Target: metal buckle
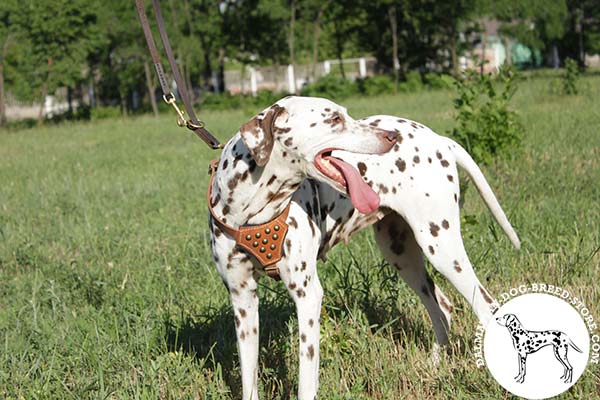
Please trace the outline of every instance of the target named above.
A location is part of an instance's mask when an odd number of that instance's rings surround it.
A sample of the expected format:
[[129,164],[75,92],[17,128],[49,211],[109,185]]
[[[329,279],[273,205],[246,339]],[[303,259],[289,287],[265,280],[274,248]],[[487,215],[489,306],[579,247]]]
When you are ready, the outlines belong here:
[[172,92],[168,92],[170,93],[163,95],[163,100],[174,108],[177,114],[177,125],[180,127],[186,127],[191,130],[200,129],[204,128],[205,125],[203,121],[193,122],[191,119],[186,121],[184,111],[179,108],[176,102],[176,98]]
[[187,125],[188,129],[192,130],[204,128],[205,125],[203,121],[196,121],[199,123],[193,123],[191,119],[186,122],[186,127]]
[[186,121],[184,112],[177,106],[176,99],[173,93],[171,91],[170,93],[163,95],[163,100],[174,108],[178,116],[177,119],[177,126],[182,127],[186,126]]

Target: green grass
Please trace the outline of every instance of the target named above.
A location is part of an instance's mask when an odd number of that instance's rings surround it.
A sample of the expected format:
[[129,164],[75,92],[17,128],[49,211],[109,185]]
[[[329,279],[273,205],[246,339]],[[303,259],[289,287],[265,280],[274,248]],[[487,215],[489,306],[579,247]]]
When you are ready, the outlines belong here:
[[[205,197],[208,160],[217,156],[194,137],[175,128],[174,118],[143,118],[103,121],[93,124],[70,124],[0,134],[0,397],[13,399],[102,398],[239,399],[240,385],[233,319],[224,287],[209,258]],[[481,280],[494,295],[520,283],[543,282],[561,285],[585,300],[596,318],[600,318],[600,182],[600,76],[583,79],[584,90],[579,96],[561,97],[551,92],[549,79],[539,78],[522,82],[514,103],[526,129],[523,149],[483,170],[524,243],[521,252],[514,251],[473,190],[468,190],[464,211],[477,222],[463,227],[466,248]],[[477,370],[471,353],[476,321],[469,307],[438,273],[433,276],[456,305],[449,353],[438,370],[428,365],[433,333],[424,307],[383,261],[368,230],[355,237],[347,247],[337,246],[319,269],[325,292],[323,317],[320,399],[462,398],[510,398],[485,369]],[[261,310],[260,392],[265,399],[294,399],[297,385],[297,332],[293,304],[280,284],[263,279],[260,286]],[[417,119],[443,134],[453,126],[452,92],[437,91],[375,98],[353,98],[344,102],[355,117],[384,113]],[[257,110],[201,113],[210,128],[226,139]],[[564,398],[590,398],[600,390],[600,369],[592,367]]]

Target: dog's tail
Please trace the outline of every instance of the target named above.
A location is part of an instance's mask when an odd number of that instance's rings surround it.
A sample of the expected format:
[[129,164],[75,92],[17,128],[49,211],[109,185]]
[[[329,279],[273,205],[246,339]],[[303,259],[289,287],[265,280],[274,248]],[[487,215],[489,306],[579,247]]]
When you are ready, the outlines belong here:
[[583,351],[578,348],[569,337],[569,345],[578,352],[581,353],[583,353]]
[[516,249],[520,249],[520,241],[515,231],[511,225],[483,174],[475,162],[462,146],[448,138],[451,150],[455,156],[459,166],[463,168],[474,181],[475,185],[487,206],[496,220],[502,228]]

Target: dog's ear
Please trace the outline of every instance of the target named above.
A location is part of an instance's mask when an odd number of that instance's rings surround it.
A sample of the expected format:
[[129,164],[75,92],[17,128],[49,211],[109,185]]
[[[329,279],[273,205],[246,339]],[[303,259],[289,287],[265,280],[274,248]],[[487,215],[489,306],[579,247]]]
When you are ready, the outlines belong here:
[[262,167],[268,162],[273,148],[274,142],[273,132],[276,119],[280,116],[285,109],[276,104],[266,111],[261,120],[258,115],[240,127],[240,133],[244,143],[258,166]]

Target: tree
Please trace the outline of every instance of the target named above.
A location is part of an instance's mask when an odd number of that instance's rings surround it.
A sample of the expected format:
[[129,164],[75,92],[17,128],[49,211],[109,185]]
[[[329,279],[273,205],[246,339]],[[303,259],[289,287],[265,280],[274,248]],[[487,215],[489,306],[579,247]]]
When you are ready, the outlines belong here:
[[567,0],[568,12],[568,22],[566,25],[566,32],[563,38],[561,38],[558,45],[563,57],[577,59],[580,67],[585,66],[585,58],[586,54],[600,54],[600,8],[597,0]]
[[[319,42],[321,34],[324,15],[329,8],[331,0],[308,0],[301,3],[301,16],[303,16],[303,22],[306,26],[306,28],[312,32],[312,42],[310,45],[310,51],[311,75],[312,79],[316,79],[316,71],[319,55]],[[308,38],[306,45],[308,49]]]
[[[117,99],[123,114],[127,114],[133,108],[132,99],[134,93],[141,93],[148,92],[148,96],[153,97],[155,88],[154,73],[148,79],[144,65],[150,58],[136,11],[133,2],[124,2],[120,0],[106,0],[98,17],[99,25],[103,27],[105,45],[90,55],[90,68],[97,71],[97,75],[101,77],[98,83],[98,94],[104,105],[111,104]],[[153,21],[151,6],[146,11],[148,15],[149,21]],[[155,39],[160,50],[160,40],[155,33]]]
[[216,82],[216,87],[212,88],[217,92],[224,92],[225,88],[224,72],[228,41],[226,35],[227,27],[230,23],[232,12],[237,6],[237,1],[233,0],[214,1],[210,0],[189,0],[188,4],[190,19],[190,35],[199,41],[202,57],[203,68],[202,69],[203,84],[206,89],[211,88],[214,78],[213,70],[217,67]]
[[[500,2],[489,1],[488,8],[490,15],[498,19],[502,23],[500,31],[506,37],[513,38],[534,50],[543,50],[556,45],[557,41],[564,35],[568,12],[566,0],[531,0],[526,2],[519,0],[507,0]],[[507,52],[511,51],[507,45]],[[510,61],[510,55],[506,58]]]
[[[18,19],[31,46],[28,58],[35,68],[29,82],[32,86],[38,88],[39,98],[43,101],[46,95],[55,91],[59,87],[71,88],[83,80],[88,55],[102,45],[102,35],[97,24],[97,5],[84,0],[47,0],[42,2],[29,0],[19,6]],[[40,109],[38,120],[41,120],[43,109]]]
[[[459,34],[467,30],[473,30],[473,27],[468,27],[469,24],[473,24],[473,19],[481,14],[481,6],[479,1],[475,0],[454,0],[456,1],[440,2],[437,6],[437,11],[435,15],[436,20],[435,25],[439,26],[441,35],[440,40],[441,48],[449,48],[451,69],[455,77],[459,75],[459,58],[461,51]],[[482,47],[485,48],[485,43],[482,43]]]
[[354,55],[356,49],[362,47],[362,44],[358,38],[361,26],[365,21],[368,14],[362,0],[343,0],[332,2],[325,14],[325,31],[328,36],[328,43],[330,47],[330,55],[332,52],[339,61],[341,77],[345,77],[345,71],[342,61],[346,53]]
[[463,50],[463,45],[458,36],[473,24],[473,19],[480,14],[479,0],[460,0],[445,2],[430,0],[381,0],[371,1],[363,0],[359,6],[367,15],[357,26],[359,33],[357,37],[361,49],[368,51],[376,56],[380,65],[387,71],[396,70],[395,60],[399,60],[402,76],[410,69],[418,69],[423,72],[432,67],[437,66],[456,71],[458,67],[458,58]]
[[16,0],[4,0],[0,5],[0,126],[4,126],[7,122],[6,117],[5,83],[5,67],[9,54],[9,49],[16,43],[16,39],[18,26],[13,21],[15,13],[17,9],[17,4]]

